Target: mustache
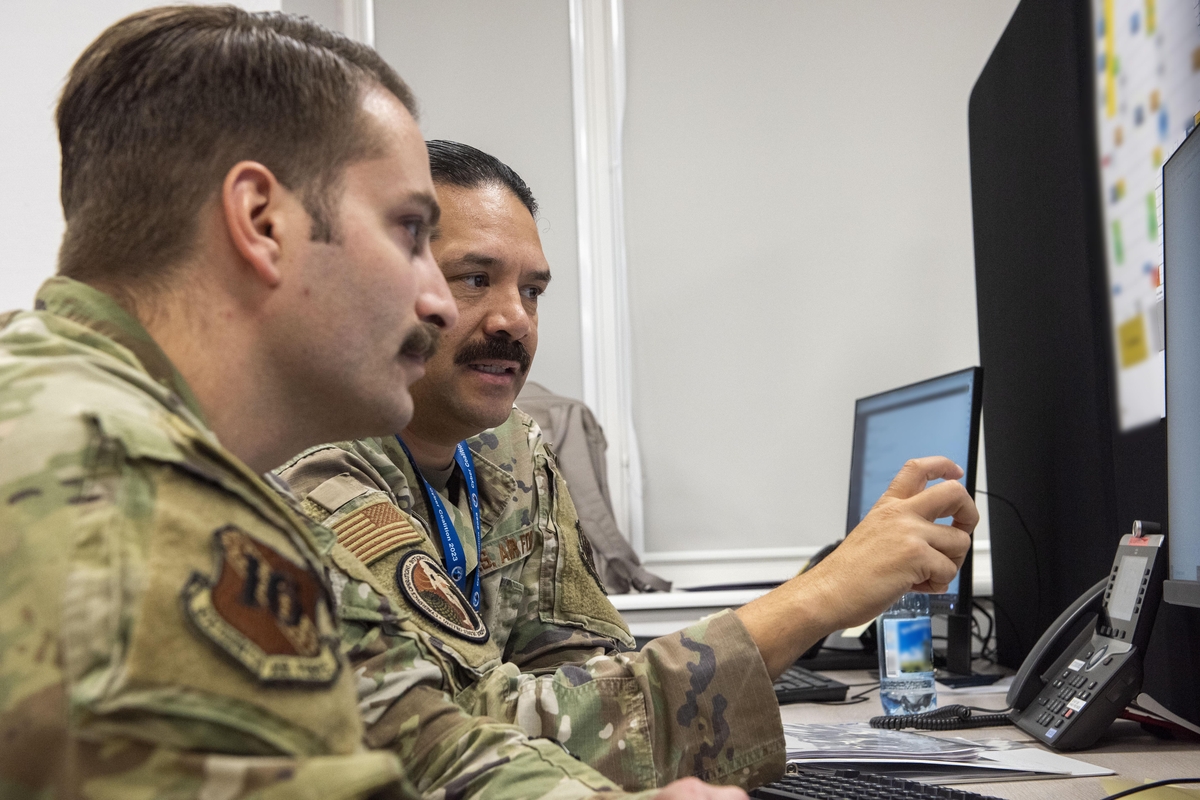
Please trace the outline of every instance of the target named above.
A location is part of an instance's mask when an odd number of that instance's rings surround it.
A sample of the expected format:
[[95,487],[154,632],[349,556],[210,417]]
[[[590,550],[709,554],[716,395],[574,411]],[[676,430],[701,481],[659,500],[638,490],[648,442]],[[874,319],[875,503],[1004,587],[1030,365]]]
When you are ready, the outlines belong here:
[[401,354],[427,361],[432,357],[436,350],[440,339],[440,330],[436,325],[426,322],[422,322],[404,338],[400,350]]
[[531,357],[523,344],[518,341],[493,337],[479,341],[466,343],[457,352],[454,359],[456,365],[466,365],[473,361],[482,360],[505,360],[519,363],[521,374],[526,374],[531,364]]

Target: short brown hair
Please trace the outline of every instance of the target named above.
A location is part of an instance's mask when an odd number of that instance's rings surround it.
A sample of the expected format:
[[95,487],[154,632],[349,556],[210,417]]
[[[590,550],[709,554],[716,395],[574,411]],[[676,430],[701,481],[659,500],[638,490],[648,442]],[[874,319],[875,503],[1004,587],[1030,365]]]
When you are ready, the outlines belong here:
[[313,220],[313,239],[332,239],[332,207],[344,166],[373,152],[375,140],[361,113],[361,94],[374,83],[391,92],[416,118],[416,105],[410,89],[374,50],[303,18],[280,13],[250,13],[232,6],[176,6],[150,9],[127,17],[108,28],[85,50],[71,70],[56,112],[62,155],[61,198],[67,225],[59,256],[59,273],[115,289],[152,289],[166,277],[166,268],[186,257],[195,239],[198,214],[237,161],[254,159],[269,168],[283,185],[300,195]]

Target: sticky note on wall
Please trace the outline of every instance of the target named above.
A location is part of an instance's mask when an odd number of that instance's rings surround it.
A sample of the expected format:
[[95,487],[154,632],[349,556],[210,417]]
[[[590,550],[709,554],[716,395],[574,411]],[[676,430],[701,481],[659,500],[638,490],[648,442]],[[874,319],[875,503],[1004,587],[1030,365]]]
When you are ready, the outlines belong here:
[[1149,349],[1146,334],[1144,317],[1141,313],[1121,324],[1117,329],[1121,368],[1129,368],[1149,358]]

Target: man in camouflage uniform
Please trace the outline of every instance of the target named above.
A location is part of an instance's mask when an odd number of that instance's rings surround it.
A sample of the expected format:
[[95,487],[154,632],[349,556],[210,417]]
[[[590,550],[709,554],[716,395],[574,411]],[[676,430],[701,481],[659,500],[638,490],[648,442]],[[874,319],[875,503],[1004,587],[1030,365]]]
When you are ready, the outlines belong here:
[[[457,311],[429,252],[427,232],[438,212],[410,92],[371,50],[292,17],[250,14],[231,7],[176,7],[136,13],[103,33],[73,67],[58,110],[67,227],[57,276],[39,290],[35,311],[6,314],[0,328],[0,797],[123,797],[588,797],[617,787],[549,741],[531,741],[513,726],[469,715],[447,698],[453,663],[328,530],[311,523],[257,475],[289,453],[323,438],[404,427],[412,413],[407,386],[421,374],[438,329],[454,324]],[[737,797],[693,782],[669,787],[665,797]]]
[[[956,481],[924,492],[925,480],[962,474],[946,459],[929,459],[907,466],[879,507],[829,564],[736,612],[724,612],[632,653],[633,637],[603,591],[569,493],[535,422],[513,405],[537,347],[537,299],[551,279],[535,224],[536,204],[528,187],[509,167],[477,149],[451,142],[429,142],[431,166],[443,212],[432,247],[460,311],[459,321],[446,332],[424,378],[414,385],[415,417],[399,435],[321,446],[296,456],[277,471],[303,499],[304,511],[336,532],[341,543],[371,572],[395,604],[406,607],[456,664],[453,692],[459,704],[470,712],[513,721],[532,736],[553,736],[573,753],[628,789],[655,786],[684,775],[753,787],[782,773],[785,743],[771,681],[821,635],[871,618],[911,587],[949,583],[970,543],[965,533],[932,524],[934,518],[953,515],[969,531],[977,519],[971,500]],[[445,506],[466,557],[466,577],[478,569],[483,594],[478,615],[466,602],[451,611],[413,587],[412,564],[441,564],[445,553],[433,503]],[[475,547],[469,489],[455,446],[465,438],[477,475],[482,547]],[[428,497],[426,478],[441,499]]]

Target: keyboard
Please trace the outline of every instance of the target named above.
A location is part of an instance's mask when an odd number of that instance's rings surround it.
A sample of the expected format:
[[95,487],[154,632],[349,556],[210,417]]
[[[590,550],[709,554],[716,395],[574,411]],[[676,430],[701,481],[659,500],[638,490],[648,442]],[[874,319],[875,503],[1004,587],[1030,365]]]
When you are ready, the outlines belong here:
[[798,767],[791,765],[788,770],[798,770],[793,774],[789,774],[777,782],[760,787],[750,792],[750,797],[762,800],[879,800],[884,797],[890,800],[997,800],[997,798],[942,786],[930,785],[915,781],[860,772],[852,769]]
[[845,700],[849,686],[797,665],[792,665],[774,682],[774,690],[778,701],[781,705],[790,703]]

